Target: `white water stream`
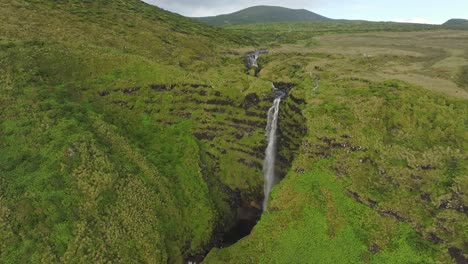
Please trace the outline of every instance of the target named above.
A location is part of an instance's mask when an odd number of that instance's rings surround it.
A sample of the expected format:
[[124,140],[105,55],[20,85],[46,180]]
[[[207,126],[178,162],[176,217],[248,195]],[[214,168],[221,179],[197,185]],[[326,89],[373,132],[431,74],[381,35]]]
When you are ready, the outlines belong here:
[[277,151],[277,136],[278,118],[280,102],[284,95],[282,92],[281,94],[276,97],[274,101],[273,106],[269,109],[266,129],[266,133],[268,144],[265,153],[265,158],[263,167],[264,177],[264,193],[263,210],[266,212],[269,195],[273,186],[275,182],[275,163]]

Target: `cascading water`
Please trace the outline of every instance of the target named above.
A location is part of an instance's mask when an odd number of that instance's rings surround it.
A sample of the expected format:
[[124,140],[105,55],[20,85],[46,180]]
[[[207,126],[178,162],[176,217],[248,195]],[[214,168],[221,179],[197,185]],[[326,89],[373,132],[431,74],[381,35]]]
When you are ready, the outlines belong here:
[[268,54],[268,50],[260,49],[262,50],[257,50],[246,54],[246,61],[248,69],[255,67],[258,68],[259,66],[257,61],[261,54]]
[[266,212],[269,195],[274,184],[275,180],[275,164],[277,148],[277,132],[278,120],[279,108],[281,100],[285,94],[279,90],[274,93],[276,94],[273,106],[269,109],[266,130],[267,141],[268,143],[265,153],[265,158],[263,167],[264,177],[264,193],[263,210]]

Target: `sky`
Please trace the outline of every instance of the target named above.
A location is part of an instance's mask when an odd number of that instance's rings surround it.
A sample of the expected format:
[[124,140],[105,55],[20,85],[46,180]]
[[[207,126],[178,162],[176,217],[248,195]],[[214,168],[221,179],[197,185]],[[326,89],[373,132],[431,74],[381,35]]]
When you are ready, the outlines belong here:
[[155,5],[167,10],[186,16],[194,17],[209,16],[231,13],[251,6],[260,5],[265,5],[280,6],[297,9],[306,9],[327,17],[337,19],[360,19],[372,21],[389,21],[440,24],[451,18],[463,18],[468,19],[468,0],[142,0],[148,3]]

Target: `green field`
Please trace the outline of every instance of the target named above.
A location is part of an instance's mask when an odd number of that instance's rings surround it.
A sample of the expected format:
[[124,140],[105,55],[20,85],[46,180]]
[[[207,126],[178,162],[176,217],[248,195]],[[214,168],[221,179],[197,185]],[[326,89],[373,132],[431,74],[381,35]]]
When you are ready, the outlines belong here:
[[[215,28],[134,0],[126,1],[82,1],[13,0],[0,3],[0,138],[0,263],[178,263],[207,255],[204,263],[464,263],[467,257],[468,151],[468,31],[412,24],[356,22],[313,22],[243,25]],[[267,112],[273,101],[271,81],[294,87],[281,105],[277,172],[283,180],[274,188],[269,207],[250,235],[231,246],[220,249],[219,236],[234,227],[239,207],[262,202],[263,194],[262,166],[264,155]],[[245,67],[244,53],[258,48],[266,48],[271,52],[259,58],[258,78]]]

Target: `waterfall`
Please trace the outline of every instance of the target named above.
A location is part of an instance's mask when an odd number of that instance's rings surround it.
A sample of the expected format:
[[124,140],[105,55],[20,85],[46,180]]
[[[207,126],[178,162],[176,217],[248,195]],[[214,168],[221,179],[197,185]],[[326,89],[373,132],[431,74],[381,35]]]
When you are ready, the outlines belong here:
[[277,148],[277,131],[278,121],[279,107],[281,100],[285,94],[282,92],[278,92],[272,106],[268,112],[268,117],[266,129],[266,135],[268,143],[265,153],[265,158],[263,167],[264,177],[264,193],[263,210],[266,212],[269,195],[275,181],[275,163]]
[[259,66],[257,61],[261,54],[268,54],[268,50],[262,49],[261,50],[251,51],[253,52],[248,52],[246,55],[246,61],[248,69],[255,67],[258,68]]

